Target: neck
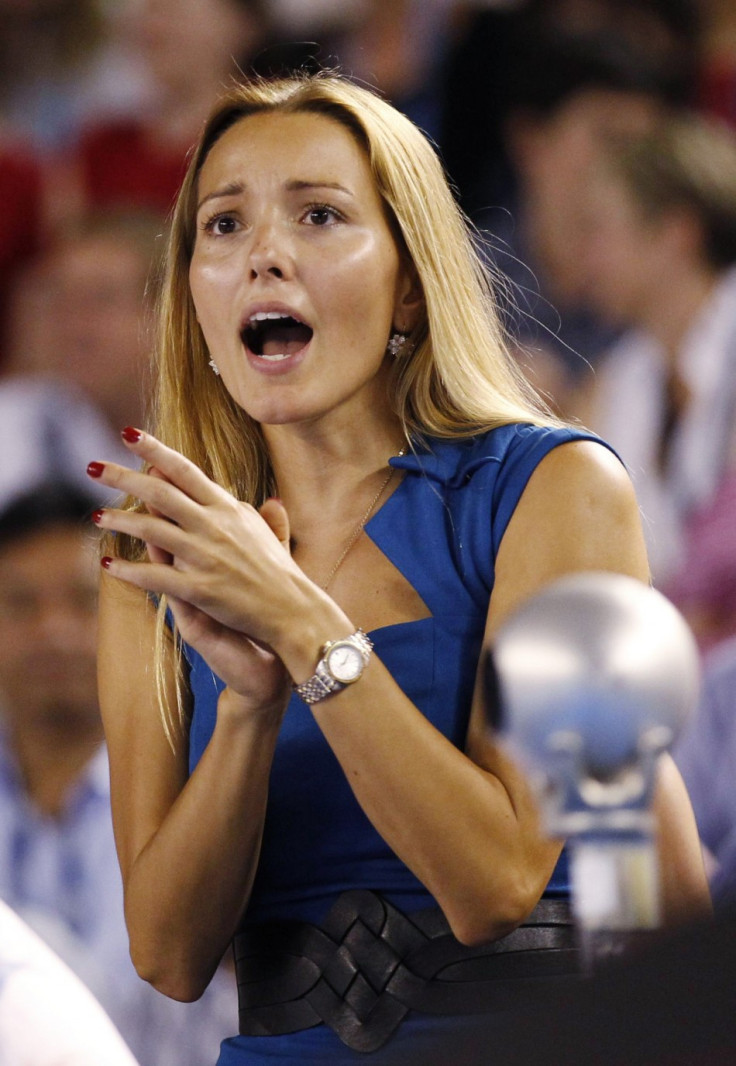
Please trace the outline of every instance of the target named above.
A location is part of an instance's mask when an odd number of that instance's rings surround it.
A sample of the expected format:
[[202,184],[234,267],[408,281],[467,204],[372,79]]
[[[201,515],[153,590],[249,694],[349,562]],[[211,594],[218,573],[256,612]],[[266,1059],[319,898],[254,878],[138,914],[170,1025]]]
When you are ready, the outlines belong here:
[[13,749],[29,798],[40,811],[51,817],[59,817],[65,810],[71,793],[86,766],[101,744],[103,737],[101,725],[72,731],[65,726],[57,729],[45,726],[37,727],[27,726],[12,731]]
[[[401,426],[393,415],[381,419],[366,420],[360,424],[345,422],[342,426],[322,427],[308,427],[292,426],[264,427],[279,494],[290,513],[313,509],[325,515],[329,513],[335,504],[352,495],[367,480],[388,472],[388,460],[406,444]],[[364,489],[357,493],[363,498]]]
[[383,504],[398,483],[399,478],[392,475],[388,460],[399,452],[405,444],[398,420],[392,419],[384,424],[346,426],[344,432],[323,433],[277,432],[295,427],[265,427],[278,487],[278,493],[288,513],[295,557],[306,573],[323,588],[330,585],[338,570],[344,571],[343,562],[352,557],[364,525]]

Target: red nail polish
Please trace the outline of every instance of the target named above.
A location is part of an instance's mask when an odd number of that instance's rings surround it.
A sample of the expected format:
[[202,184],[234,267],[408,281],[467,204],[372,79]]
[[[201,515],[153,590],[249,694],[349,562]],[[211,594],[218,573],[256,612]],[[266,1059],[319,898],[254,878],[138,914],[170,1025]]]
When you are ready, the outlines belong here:
[[107,570],[110,566],[113,561],[111,557],[105,556],[100,559],[100,564],[103,568]]
[[92,512],[90,517],[93,522],[97,524],[99,523],[104,513],[104,509],[99,509]]
[[126,442],[133,444],[138,443],[142,436],[142,432],[134,427],[128,426],[121,431],[121,435]]
[[94,461],[88,464],[87,469],[87,474],[93,478],[99,478],[102,474],[104,470],[104,464],[100,462]]

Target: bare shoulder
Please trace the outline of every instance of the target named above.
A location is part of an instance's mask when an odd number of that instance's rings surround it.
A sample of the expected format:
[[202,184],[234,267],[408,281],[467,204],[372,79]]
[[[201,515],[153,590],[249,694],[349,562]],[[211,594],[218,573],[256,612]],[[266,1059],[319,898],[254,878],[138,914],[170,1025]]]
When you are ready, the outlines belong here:
[[507,528],[498,553],[492,605],[494,623],[498,624],[508,612],[547,583],[567,573],[585,570],[605,570],[625,573],[648,581],[649,573],[638,505],[631,481],[623,464],[606,446],[595,441],[581,440],[561,444],[544,457],[531,476]]
[[633,487],[629,476],[622,462],[609,447],[599,441],[580,439],[560,444],[549,452],[540,462],[533,473],[525,490],[526,506],[541,492],[553,499],[564,491],[575,490],[576,495],[594,493],[602,499],[609,498],[612,504],[617,501],[632,503],[635,499]]

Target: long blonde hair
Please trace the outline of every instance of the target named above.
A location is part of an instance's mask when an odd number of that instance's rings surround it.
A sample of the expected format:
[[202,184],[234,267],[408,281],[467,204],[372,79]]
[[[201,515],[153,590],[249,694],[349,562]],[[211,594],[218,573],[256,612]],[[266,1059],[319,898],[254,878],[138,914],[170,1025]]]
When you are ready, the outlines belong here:
[[446,437],[469,434],[510,421],[553,422],[508,354],[486,271],[474,248],[471,232],[452,195],[436,153],[427,139],[410,121],[374,93],[331,73],[267,81],[260,79],[237,85],[221,99],[206,125],[194,153],[175,208],[169,237],[167,273],[163,281],[157,358],[158,380],[153,418],[153,432],[188,457],[239,498],[258,505],[269,492],[269,459],[260,429],[232,399],[208,366],[209,356],[194,310],[187,277],[194,244],[198,176],[208,154],[222,133],[239,120],[256,112],[321,113],[346,126],[366,152],[377,188],[397,236],[415,266],[425,297],[426,317],[414,333],[412,355],[396,362],[391,396],[407,436],[418,434]]
[[[152,430],[159,438],[194,461],[209,477],[242,500],[258,506],[273,489],[269,457],[260,426],[238,406],[208,365],[210,357],[196,315],[189,287],[189,270],[196,234],[198,176],[210,150],[224,132],[244,117],[262,112],[323,114],[349,130],[365,153],[399,248],[413,263],[423,290],[426,313],[411,337],[411,354],[395,361],[390,395],[407,437],[466,437],[493,426],[519,421],[550,425],[557,422],[531,390],[507,349],[487,270],[476,250],[473,231],[457,205],[434,147],[414,124],[376,94],[332,72],[273,80],[255,79],[236,85],[218,101],[192,154],[173,215],[161,288]],[[116,537],[115,551],[135,556],[135,545]],[[162,640],[157,653],[159,679],[163,678]],[[163,632],[164,597],[159,608],[159,634]]]

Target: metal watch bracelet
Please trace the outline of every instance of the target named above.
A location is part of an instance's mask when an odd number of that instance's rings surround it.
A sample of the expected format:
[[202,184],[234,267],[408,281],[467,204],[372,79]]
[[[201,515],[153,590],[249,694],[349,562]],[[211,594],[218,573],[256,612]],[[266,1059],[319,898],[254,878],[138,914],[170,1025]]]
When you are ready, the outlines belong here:
[[293,685],[293,690],[309,705],[319,702],[327,697],[340,691],[347,687],[347,683],[338,680],[331,675],[325,661],[325,657],[333,645],[340,642],[349,642],[358,648],[363,657],[364,667],[368,663],[373,647],[373,643],[362,630],[358,629],[355,633],[338,641],[327,642],[321,649],[319,661],[312,676],[302,683]]

